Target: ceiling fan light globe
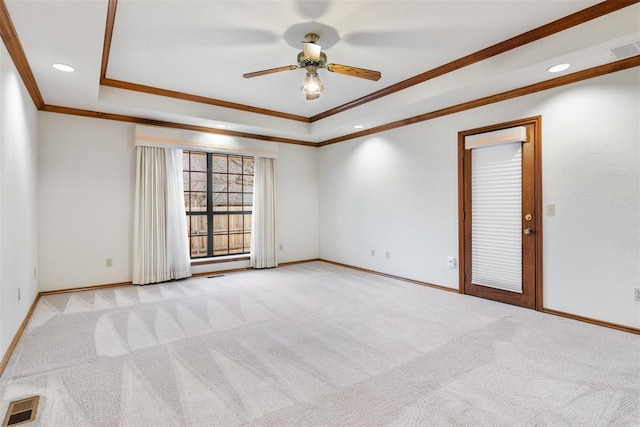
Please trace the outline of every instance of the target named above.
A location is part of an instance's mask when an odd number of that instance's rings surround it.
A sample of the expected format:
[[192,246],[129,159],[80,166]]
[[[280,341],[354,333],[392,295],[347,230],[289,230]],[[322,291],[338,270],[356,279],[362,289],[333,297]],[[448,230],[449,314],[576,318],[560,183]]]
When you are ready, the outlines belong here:
[[319,78],[318,74],[314,72],[308,72],[303,83],[301,87],[300,86],[301,91],[307,95],[313,95],[317,94],[318,95],[324,90],[324,86]]
[[306,58],[316,60],[320,59],[321,46],[312,42],[302,42],[302,47],[304,55]]

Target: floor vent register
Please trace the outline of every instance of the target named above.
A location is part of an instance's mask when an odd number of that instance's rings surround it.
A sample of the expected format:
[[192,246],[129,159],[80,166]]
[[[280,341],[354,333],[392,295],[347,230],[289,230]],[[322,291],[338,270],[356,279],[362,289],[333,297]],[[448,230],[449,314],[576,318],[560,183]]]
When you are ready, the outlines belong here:
[[39,396],[34,396],[22,400],[14,401],[9,404],[7,412],[2,427],[5,427],[21,425],[35,420],[37,408],[39,400]]

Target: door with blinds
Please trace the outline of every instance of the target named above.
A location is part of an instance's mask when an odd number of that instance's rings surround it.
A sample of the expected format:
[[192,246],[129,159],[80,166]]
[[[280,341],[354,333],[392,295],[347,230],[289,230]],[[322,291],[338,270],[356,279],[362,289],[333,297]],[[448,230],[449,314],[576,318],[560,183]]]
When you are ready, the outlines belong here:
[[541,263],[542,223],[540,216],[541,206],[540,141],[540,117],[527,119],[459,133],[460,222],[460,292],[530,308],[542,309]]

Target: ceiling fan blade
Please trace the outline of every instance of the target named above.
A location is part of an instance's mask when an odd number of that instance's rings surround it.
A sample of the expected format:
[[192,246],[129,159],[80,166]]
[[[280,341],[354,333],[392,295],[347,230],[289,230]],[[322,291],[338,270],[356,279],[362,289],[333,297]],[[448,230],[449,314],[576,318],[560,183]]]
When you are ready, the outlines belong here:
[[250,78],[279,72],[286,71],[294,70],[300,68],[298,65],[289,65],[287,66],[279,67],[248,73],[243,74],[244,79],[245,78]]
[[381,77],[381,73],[378,71],[370,70],[356,67],[337,64],[327,64],[326,68],[330,71],[355,77],[362,78],[374,81],[378,81]]

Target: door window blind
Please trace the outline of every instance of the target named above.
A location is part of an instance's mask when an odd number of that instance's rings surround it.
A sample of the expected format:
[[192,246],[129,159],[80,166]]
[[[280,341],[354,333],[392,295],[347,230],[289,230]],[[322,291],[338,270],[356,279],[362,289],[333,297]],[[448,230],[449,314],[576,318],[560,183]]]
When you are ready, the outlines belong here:
[[522,141],[501,142],[495,145],[482,144],[471,147],[472,163],[471,178],[472,188],[471,192],[472,228],[472,283],[480,285],[515,292],[522,294]]

